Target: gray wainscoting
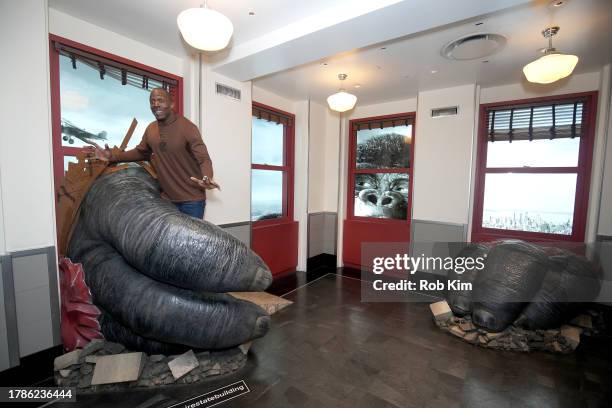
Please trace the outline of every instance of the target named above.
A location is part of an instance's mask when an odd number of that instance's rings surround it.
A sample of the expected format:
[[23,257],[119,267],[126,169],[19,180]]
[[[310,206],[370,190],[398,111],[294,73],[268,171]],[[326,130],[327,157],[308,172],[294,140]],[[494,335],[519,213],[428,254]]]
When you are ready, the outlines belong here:
[[598,260],[603,270],[603,277],[602,286],[597,302],[609,305],[612,305],[612,236],[598,235],[596,239],[595,250]]
[[226,224],[223,224],[217,225],[240,240],[244,243],[250,248],[251,244],[251,222],[247,221],[246,222],[242,222]]
[[333,212],[318,212],[316,213],[309,213],[308,222],[308,257],[310,258],[322,254],[336,255],[337,229],[337,213]]
[[19,364],[19,351],[17,333],[17,322],[15,306],[15,295],[13,287],[12,264],[10,255],[0,256],[0,348],[0,371],[1,371]]
[[60,325],[60,313],[57,274],[57,262],[54,246],[30,250],[14,252],[2,257],[2,280],[0,322],[0,371],[19,364],[19,358],[50,348],[57,345],[61,344]]
[[[415,257],[423,255],[427,257],[446,257],[456,255],[463,247],[467,239],[467,224],[460,224],[423,220],[413,220],[411,223],[411,255]],[[446,274],[442,271],[432,270],[425,270],[421,271],[439,274]]]

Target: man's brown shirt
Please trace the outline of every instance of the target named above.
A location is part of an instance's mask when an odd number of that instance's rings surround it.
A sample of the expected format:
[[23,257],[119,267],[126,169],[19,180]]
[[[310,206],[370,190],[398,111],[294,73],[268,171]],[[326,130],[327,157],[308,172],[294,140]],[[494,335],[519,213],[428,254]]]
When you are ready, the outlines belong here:
[[166,124],[161,124],[157,121],[152,122],[145,131],[141,143],[133,149],[125,152],[114,153],[110,158],[111,162],[149,160],[156,172],[164,196],[174,202],[193,201],[205,200],[206,196],[205,190],[189,179],[193,177],[201,179],[205,176],[213,179],[213,171],[211,159],[197,127],[187,119],[173,113]]

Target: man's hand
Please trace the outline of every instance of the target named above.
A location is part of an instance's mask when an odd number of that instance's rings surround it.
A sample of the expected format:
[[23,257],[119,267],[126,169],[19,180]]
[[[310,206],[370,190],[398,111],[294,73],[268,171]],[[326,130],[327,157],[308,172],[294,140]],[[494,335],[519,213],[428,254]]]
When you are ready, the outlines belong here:
[[99,145],[94,142],[90,142],[93,146],[87,147],[87,155],[96,159],[107,162],[111,159],[111,152],[109,147],[106,143],[104,148],[100,147]]
[[190,181],[191,180],[198,184],[200,187],[208,190],[217,188],[217,189],[221,190],[220,185],[213,180],[206,176],[205,176],[201,179],[199,179],[195,177],[190,177]]

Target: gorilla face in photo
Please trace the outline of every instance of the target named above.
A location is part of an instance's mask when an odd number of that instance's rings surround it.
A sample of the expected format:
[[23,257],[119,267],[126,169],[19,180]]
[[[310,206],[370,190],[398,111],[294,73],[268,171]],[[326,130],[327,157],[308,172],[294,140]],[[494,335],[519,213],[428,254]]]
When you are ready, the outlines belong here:
[[407,219],[408,200],[409,184],[408,175],[399,173],[382,173],[374,174],[371,173],[367,174],[355,174],[355,197],[354,216],[397,219]]

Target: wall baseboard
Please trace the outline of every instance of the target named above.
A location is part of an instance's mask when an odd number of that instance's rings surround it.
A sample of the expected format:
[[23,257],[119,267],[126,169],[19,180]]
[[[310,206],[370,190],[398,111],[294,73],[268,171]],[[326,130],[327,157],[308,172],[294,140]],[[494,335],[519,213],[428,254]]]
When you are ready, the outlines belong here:
[[332,254],[323,253],[318,255],[308,258],[307,263],[307,270],[310,271],[318,268],[325,267],[336,268],[337,256]]

